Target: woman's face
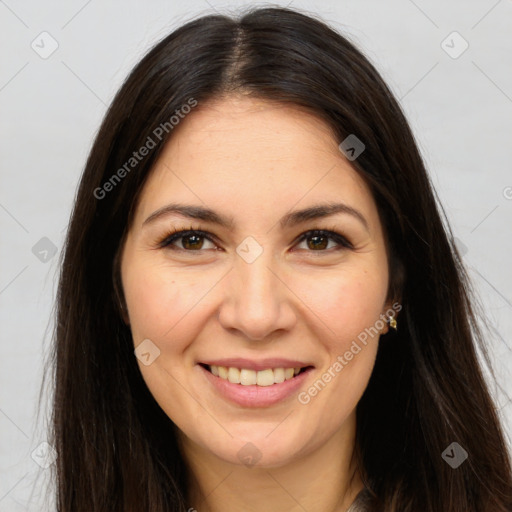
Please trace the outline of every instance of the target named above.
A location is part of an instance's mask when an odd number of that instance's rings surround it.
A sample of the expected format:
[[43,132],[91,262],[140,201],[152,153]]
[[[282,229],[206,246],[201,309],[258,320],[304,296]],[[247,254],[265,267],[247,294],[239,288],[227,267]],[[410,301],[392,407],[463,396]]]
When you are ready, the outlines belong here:
[[[335,438],[353,434],[356,406],[368,382],[374,364],[379,336],[375,331],[387,331],[382,316],[387,310],[388,264],[382,228],[370,190],[342,154],[324,122],[295,108],[247,98],[232,97],[196,107],[175,129],[144,188],[123,250],[121,271],[130,327],[141,373],[156,401],[184,434],[183,439],[198,452],[237,464],[282,465],[325,446]],[[201,233],[185,233],[171,241],[171,232],[201,229]],[[333,204],[342,205],[328,216],[321,208]],[[295,376],[294,368],[307,368]],[[321,229],[332,233],[307,233]]]

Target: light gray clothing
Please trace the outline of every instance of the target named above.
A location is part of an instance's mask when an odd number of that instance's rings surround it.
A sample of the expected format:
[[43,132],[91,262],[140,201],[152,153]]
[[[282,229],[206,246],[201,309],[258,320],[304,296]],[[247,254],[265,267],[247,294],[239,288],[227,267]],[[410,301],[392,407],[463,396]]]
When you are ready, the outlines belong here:
[[360,491],[355,500],[346,512],[368,512],[368,505],[371,497],[370,493],[366,487]]

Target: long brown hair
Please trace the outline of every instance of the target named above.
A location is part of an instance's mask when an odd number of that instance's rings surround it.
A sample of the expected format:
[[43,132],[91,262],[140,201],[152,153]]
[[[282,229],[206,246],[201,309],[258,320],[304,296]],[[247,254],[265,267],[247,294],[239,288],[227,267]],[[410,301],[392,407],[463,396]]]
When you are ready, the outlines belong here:
[[[53,444],[58,454],[56,464],[57,504],[59,512],[185,511],[191,506],[184,501],[189,477],[176,440],[174,424],[159,407],[143,381],[135,359],[131,334],[118,306],[123,300],[119,280],[119,256],[140,192],[165,142],[172,136],[171,117],[192,99],[199,105],[222,95],[238,92],[307,109],[327,123],[340,142],[353,133],[365,144],[365,150],[352,164],[371,188],[390,247],[390,297],[400,297],[402,306],[398,331],[381,340],[373,374],[357,409],[357,457],[362,476],[373,497],[372,512],[510,512],[512,508],[510,459],[502,430],[477,358],[477,349],[486,350],[475,313],[469,281],[409,127],[398,104],[372,64],[349,41],[314,16],[283,8],[263,8],[246,12],[238,18],[212,14],[192,20],[163,39],[135,67],[111,103],[89,155],[78,190],[65,245],[58,291],[54,354]],[[468,459],[455,469],[441,456],[454,441],[468,453]],[[132,153],[148,143],[148,135],[154,143],[145,157],[131,163]]]

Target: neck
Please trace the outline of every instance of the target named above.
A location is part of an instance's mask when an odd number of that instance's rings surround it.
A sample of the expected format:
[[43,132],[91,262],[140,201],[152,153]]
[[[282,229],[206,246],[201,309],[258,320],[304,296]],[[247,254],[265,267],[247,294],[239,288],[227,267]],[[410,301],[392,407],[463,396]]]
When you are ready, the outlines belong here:
[[306,510],[314,510],[318,512],[345,512],[363,487],[362,480],[353,457],[355,442],[355,414],[324,444],[306,455],[294,458],[284,465],[269,467],[248,467],[227,462],[182,435],[182,450],[191,475],[191,481],[187,496],[187,506],[200,512],[227,512],[243,510],[254,512],[266,512],[270,510],[285,510],[291,512],[302,512]]

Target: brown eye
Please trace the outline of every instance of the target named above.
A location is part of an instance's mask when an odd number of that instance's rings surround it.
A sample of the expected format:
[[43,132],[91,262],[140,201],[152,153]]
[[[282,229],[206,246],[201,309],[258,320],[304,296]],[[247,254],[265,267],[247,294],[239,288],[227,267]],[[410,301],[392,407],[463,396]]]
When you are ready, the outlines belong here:
[[325,236],[319,235],[314,235],[307,238],[308,242],[309,240],[308,246],[309,248],[314,250],[327,248],[329,242],[329,238]]
[[[195,230],[182,230],[174,233],[162,240],[159,245],[162,249],[166,247],[172,249],[192,252],[193,251],[199,251],[203,248],[205,240],[213,244],[213,241],[203,232]],[[181,248],[174,243],[179,240],[181,240]]]
[[334,247],[328,247],[330,241],[335,241],[334,249],[338,250],[342,248],[353,248],[352,244],[344,237],[338,233],[332,231],[320,230],[312,230],[303,234],[300,240],[301,243],[305,241],[308,249],[311,251],[321,252]]
[[185,249],[201,249],[203,245],[204,241],[203,237],[200,236],[202,235],[190,234],[192,235],[187,235],[182,237],[182,244]]
[[[215,248],[216,246],[212,238],[207,233],[200,230],[190,230],[185,230],[177,231],[167,236],[159,243],[159,247],[190,252],[201,252],[204,247],[205,240],[215,246],[209,248]],[[306,250],[309,252],[325,252],[330,249],[339,250],[346,248],[350,249],[353,248],[352,244],[343,236],[337,232],[324,230],[310,230],[301,236],[298,244],[306,242]],[[176,242],[181,240],[181,248]],[[328,246],[334,241],[334,246]]]

